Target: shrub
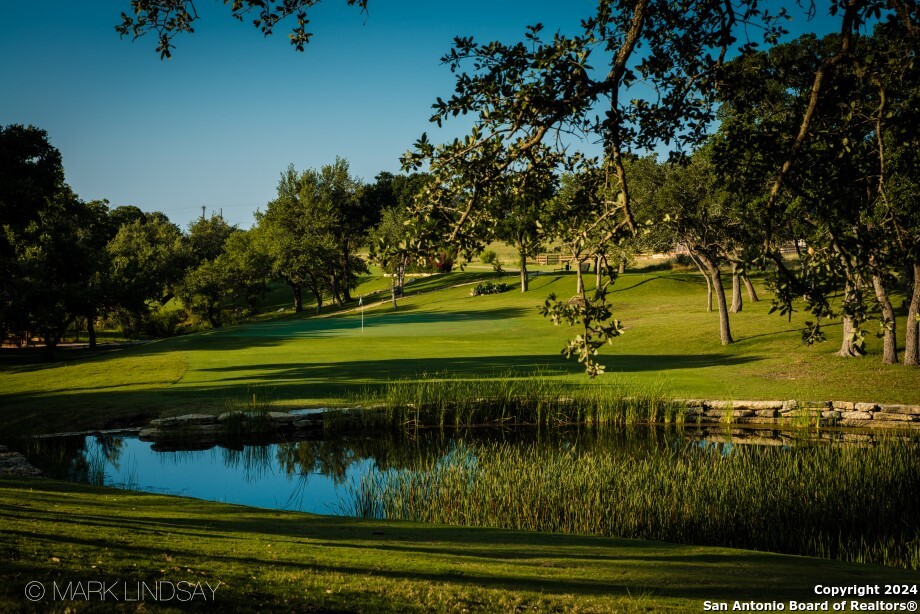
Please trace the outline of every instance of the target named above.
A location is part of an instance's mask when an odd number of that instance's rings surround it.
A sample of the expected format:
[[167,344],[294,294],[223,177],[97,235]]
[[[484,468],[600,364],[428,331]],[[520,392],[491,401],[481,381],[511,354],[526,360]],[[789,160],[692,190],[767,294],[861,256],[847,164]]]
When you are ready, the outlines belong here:
[[499,274],[503,273],[503,264],[495,251],[491,249],[487,249],[482,252],[480,258],[483,263],[491,265],[494,271]]
[[505,283],[498,283],[486,282],[476,285],[471,291],[471,296],[478,296],[490,294],[496,294],[505,292],[509,290],[510,286]]
[[693,260],[689,254],[680,253],[675,256],[674,260],[677,264],[682,266],[691,267],[695,266]]
[[437,273],[445,274],[451,272],[454,264],[454,257],[445,251],[441,251],[431,258],[431,262]]

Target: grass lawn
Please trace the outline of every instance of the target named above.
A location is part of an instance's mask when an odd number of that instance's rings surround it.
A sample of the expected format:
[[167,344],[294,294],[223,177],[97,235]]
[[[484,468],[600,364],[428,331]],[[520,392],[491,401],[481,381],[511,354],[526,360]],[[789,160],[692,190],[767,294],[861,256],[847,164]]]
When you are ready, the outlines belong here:
[[[27,582],[41,581],[52,596],[52,581],[63,587],[69,582],[208,582],[217,587],[216,598],[226,611],[395,611],[543,611],[622,612],[702,611],[703,600],[729,601],[824,601],[813,593],[815,584],[830,586],[919,583],[920,573],[747,551],[629,540],[359,520],[262,510],[181,498],[135,493],[53,481],[0,478],[0,611],[29,611],[24,592]],[[113,609],[113,602],[52,602],[47,599],[32,606],[37,612],[68,607]]]
[[[622,275],[612,293],[616,316],[625,322],[626,333],[601,352],[608,374],[591,383],[576,362],[564,359],[559,352],[571,330],[553,326],[537,313],[537,308],[551,291],[564,298],[574,293],[575,274],[545,273],[533,278],[530,291],[470,298],[469,288],[450,285],[482,279],[483,273],[462,272],[412,281],[396,313],[387,302],[366,310],[363,334],[358,311],[316,318],[306,314],[291,315],[89,355],[65,351],[58,362],[46,364],[24,361],[12,349],[0,355],[0,422],[6,429],[47,432],[143,423],[156,415],[224,411],[228,404],[259,396],[287,409],[334,402],[364,386],[373,387],[395,378],[413,378],[427,372],[473,377],[525,377],[537,370],[553,376],[590,385],[624,384],[637,387],[660,386],[675,396],[735,399],[826,399],[920,403],[920,369],[881,365],[878,339],[870,338],[868,357],[846,360],[835,357],[840,324],[828,325],[829,343],[803,347],[798,335],[805,318],[797,313],[791,323],[775,314],[768,316],[769,300],[745,304],[743,312],[730,316],[736,344],[725,347],[718,345],[718,316],[705,310],[705,283],[694,271],[647,271]],[[514,285],[517,279],[513,274],[505,280]]]

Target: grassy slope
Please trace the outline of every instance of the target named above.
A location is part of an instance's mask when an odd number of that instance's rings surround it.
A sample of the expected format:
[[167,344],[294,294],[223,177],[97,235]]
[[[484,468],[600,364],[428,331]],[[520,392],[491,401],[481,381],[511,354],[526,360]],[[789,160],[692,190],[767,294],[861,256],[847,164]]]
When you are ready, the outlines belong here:
[[[155,581],[223,582],[217,593],[219,602],[236,611],[532,611],[634,612],[701,611],[703,600],[815,600],[813,585],[918,583],[920,573],[731,549],[694,547],[642,541],[368,521],[261,510],[181,498],[133,493],[51,481],[1,478],[0,483],[0,611],[24,611],[29,604],[22,596],[26,582]],[[82,604],[58,603],[58,608]]]
[[[558,355],[569,330],[549,325],[535,310],[550,291],[566,297],[574,290],[574,274],[548,273],[533,279],[532,291],[471,298],[467,286],[404,298],[395,314],[387,303],[366,310],[364,334],[360,330],[360,317],[356,312],[325,318],[292,316],[155,342],[143,346],[110,351],[76,361],[41,364],[0,363],[0,423],[7,427],[49,431],[122,424],[161,414],[223,410],[229,401],[249,399],[253,393],[287,407],[321,404],[361,387],[379,385],[391,378],[414,377],[423,372],[443,372],[474,377],[496,376],[512,369],[521,376],[540,369],[557,376],[588,383],[578,364]],[[691,272],[644,272],[621,276],[612,295],[617,316],[624,321],[628,331],[604,350],[601,359],[611,373],[593,384],[620,382],[640,386],[662,383],[675,395],[692,397],[841,399],[920,403],[920,370],[880,364],[877,339],[870,339],[870,357],[846,361],[833,356],[840,324],[828,326],[829,343],[805,348],[798,340],[803,317],[796,316],[791,323],[776,315],[768,315],[769,301],[745,305],[743,313],[731,315],[735,345],[719,347],[717,314],[705,312],[705,287],[699,275]],[[433,289],[472,278],[466,273],[414,281],[407,290]]]

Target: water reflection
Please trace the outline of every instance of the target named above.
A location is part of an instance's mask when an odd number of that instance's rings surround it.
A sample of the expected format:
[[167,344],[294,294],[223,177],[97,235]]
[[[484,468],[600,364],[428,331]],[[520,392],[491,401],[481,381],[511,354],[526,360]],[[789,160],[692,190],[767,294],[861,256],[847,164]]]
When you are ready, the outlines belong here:
[[105,485],[261,507],[341,515],[352,509],[353,485],[371,470],[383,471],[409,469],[443,458],[459,440],[467,443],[498,442],[562,447],[575,454],[600,447],[637,458],[689,445],[728,454],[738,445],[787,446],[812,445],[819,442],[837,444],[852,440],[862,445],[871,445],[871,436],[831,431],[805,436],[800,432],[706,428],[645,427],[638,426],[618,429],[583,429],[557,430],[484,428],[444,431],[435,429],[413,433],[391,432],[360,436],[329,436],[325,438],[255,445],[234,442],[203,449],[165,451],[131,436],[61,437],[29,440],[22,452],[49,477],[99,485]]

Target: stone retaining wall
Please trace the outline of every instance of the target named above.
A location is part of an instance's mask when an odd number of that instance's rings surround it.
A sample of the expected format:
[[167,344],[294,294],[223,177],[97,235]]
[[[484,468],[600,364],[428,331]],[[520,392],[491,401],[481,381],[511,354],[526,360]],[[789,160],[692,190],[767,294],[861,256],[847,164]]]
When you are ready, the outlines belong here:
[[40,470],[31,465],[25,457],[18,453],[10,451],[6,446],[0,445],[0,475],[8,475],[30,477],[39,477],[42,475]]
[[[676,399],[678,403],[686,404],[685,423],[747,425],[761,425],[775,428],[828,426],[866,428],[920,429],[920,405],[863,403],[839,401],[788,401]],[[139,435],[142,440],[161,442],[178,439],[210,442],[234,433],[268,433],[299,434],[322,432],[324,419],[321,413],[300,415],[282,412],[252,413],[231,412],[219,415],[194,414],[153,420],[148,428],[142,429]]]
[[757,424],[782,426],[829,426],[871,428],[902,428],[920,429],[920,405],[867,403],[843,401],[765,401],[681,399],[677,401],[687,404],[687,422],[712,423],[717,422],[737,424]]
[[220,415],[192,414],[152,420],[147,428],[141,429],[138,435],[142,441],[152,441],[164,449],[176,444],[184,446],[191,442],[195,442],[203,446],[209,446],[226,438],[263,439],[278,435],[302,437],[323,431],[323,417],[320,413],[301,415],[283,412],[248,413],[244,412],[228,412]]

